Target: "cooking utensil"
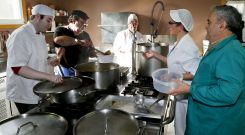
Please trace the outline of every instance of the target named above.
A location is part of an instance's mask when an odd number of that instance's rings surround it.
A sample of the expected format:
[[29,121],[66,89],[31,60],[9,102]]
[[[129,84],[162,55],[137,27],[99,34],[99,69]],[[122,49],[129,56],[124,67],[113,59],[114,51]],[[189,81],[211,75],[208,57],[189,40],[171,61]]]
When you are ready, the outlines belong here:
[[104,63],[92,62],[88,62],[90,63],[85,63],[75,66],[75,75],[78,76],[87,76],[92,77],[95,81],[95,88],[98,90],[105,90],[109,89],[114,88],[119,84],[120,78],[119,65],[114,63]]
[[[142,118],[142,117],[146,118],[159,119],[161,118],[161,114],[163,106],[164,102],[165,104],[165,98],[164,100],[160,100],[158,104],[156,104],[150,108],[150,110],[143,107],[141,108],[137,107],[134,101],[134,98],[130,97],[121,96],[109,95],[101,99],[96,103],[96,107],[95,107],[97,110],[102,109],[117,109],[125,111],[135,116],[136,117]],[[156,100],[153,98],[144,97],[144,106],[150,106]]]
[[154,58],[150,59],[145,58],[142,54],[144,52],[149,51],[147,50],[152,50],[157,52],[165,56],[167,56],[168,50],[168,45],[162,46],[158,43],[138,43],[136,47],[136,60],[137,58],[136,65],[138,74],[144,76],[151,77],[152,73],[156,70],[160,68],[166,67],[167,65],[161,61]]
[[152,109],[150,108],[152,107],[156,104],[161,100],[164,98],[159,98],[161,99],[158,99],[155,101],[149,106],[144,106],[148,109]]
[[99,53],[103,55],[111,55],[111,54],[110,50],[106,51],[107,52],[102,52],[102,51],[95,48],[96,47],[90,47]]
[[47,134],[54,135],[64,135],[66,132],[68,127],[68,123],[63,117],[53,113],[41,112],[43,113],[37,113],[23,114],[15,116],[0,122],[0,134],[3,135],[25,135],[43,135]]
[[112,109],[104,109],[102,110],[98,110],[90,113],[84,116],[78,120],[73,129],[73,134],[76,135],[125,135],[137,135],[139,132],[139,125],[137,121],[133,116],[126,112],[120,110]]
[[82,79],[75,77],[66,77],[64,78],[63,79],[63,83],[57,84],[52,83],[54,82],[47,81],[43,81],[39,83],[34,86],[35,91],[33,92],[40,94],[38,95],[45,94],[58,93],[62,93],[70,90],[73,89],[80,87],[82,84]]
[[45,81],[41,82],[34,86],[33,90],[35,94],[36,94],[41,97],[46,98],[44,97],[50,96],[52,100],[56,103],[66,104],[70,104],[83,103],[90,99],[94,97],[95,93],[94,86],[95,82],[93,78],[82,76],[80,77],[68,77],[64,78],[64,83],[60,84],[56,86],[53,86],[51,82]]

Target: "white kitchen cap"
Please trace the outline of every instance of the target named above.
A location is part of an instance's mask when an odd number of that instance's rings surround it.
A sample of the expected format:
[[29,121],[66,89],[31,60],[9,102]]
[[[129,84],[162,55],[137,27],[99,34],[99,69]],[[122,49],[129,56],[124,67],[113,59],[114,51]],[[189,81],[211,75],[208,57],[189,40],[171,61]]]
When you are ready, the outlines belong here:
[[191,14],[189,10],[183,9],[179,9],[177,10],[170,10],[170,17],[176,22],[180,22],[184,27],[187,31],[191,31],[193,27],[193,19]]
[[54,17],[55,13],[54,9],[51,8],[47,6],[42,4],[37,4],[39,5],[35,5],[32,9],[32,15],[36,15],[39,14],[43,15],[52,16]]
[[133,20],[137,20],[138,22],[138,16],[137,18],[136,14],[130,14],[128,17],[128,24],[130,24]]

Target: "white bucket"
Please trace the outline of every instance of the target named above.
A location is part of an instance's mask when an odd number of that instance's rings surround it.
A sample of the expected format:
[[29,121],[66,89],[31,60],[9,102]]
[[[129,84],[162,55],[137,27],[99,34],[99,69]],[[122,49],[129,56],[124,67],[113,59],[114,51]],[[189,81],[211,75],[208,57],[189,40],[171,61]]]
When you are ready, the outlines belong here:
[[178,80],[182,80],[183,76],[183,75],[179,73],[169,72],[167,68],[162,68],[157,70],[152,73],[153,83],[154,88],[158,91],[164,93],[168,93],[170,90],[178,87],[178,84],[174,81]]

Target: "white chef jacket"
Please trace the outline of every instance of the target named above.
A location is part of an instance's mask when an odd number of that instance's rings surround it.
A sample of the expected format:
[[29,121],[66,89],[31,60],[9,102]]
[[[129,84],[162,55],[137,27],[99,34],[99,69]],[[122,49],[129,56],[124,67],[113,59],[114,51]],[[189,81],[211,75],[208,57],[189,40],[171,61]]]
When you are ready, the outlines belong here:
[[40,98],[33,93],[33,86],[37,84],[39,81],[31,79],[28,79],[18,75],[14,74],[11,68],[12,67],[16,67],[27,66],[36,70],[43,72],[47,72],[47,62],[48,52],[44,35],[40,34],[36,34],[36,31],[33,25],[29,22],[28,23],[24,25],[17,29],[12,33],[7,41],[7,49],[8,53],[7,66],[6,72],[7,70],[7,92],[6,90],[7,99],[15,102],[29,104],[37,104],[39,99]]
[[[118,32],[115,38],[113,45],[113,53],[115,54],[114,58],[114,62],[119,64],[121,66],[127,67],[131,67],[132,65],[132,45],[134,37],[134,34],[127,29],[125,30]],[[143,35],[139,32],[136,32],[136,43],[141,43],[145,41],[145,39]]]
[[169,48],[169,53],[167,58],[167,62],[168,68],[170,71],[181,73],[189,72],[193,74],[194,75],[197,69],[200,59],[200,55],[199,48],[198,48],[189,34],[187,34],[183,36],[179,42],[174,44],[174,46],[170,47]]
[[[169,51],[167,59],[167,63],[169,71],[181,73],[182,74],[186,72],[190,72],[194,76],[197,69],[200,61],[200,59],[199,48],[198,48],[189,34],[185,34],[178,43],[176,42],[173,46],[169,47]],[[175,117],[175,129],[176,135],[184,135],[185,130],[186,126],[186,118],[188,99],[187,101],[187,96],[180,95],[178,99],[176,104]],[[191,84],[191,81],[184,81],[187,83]]]

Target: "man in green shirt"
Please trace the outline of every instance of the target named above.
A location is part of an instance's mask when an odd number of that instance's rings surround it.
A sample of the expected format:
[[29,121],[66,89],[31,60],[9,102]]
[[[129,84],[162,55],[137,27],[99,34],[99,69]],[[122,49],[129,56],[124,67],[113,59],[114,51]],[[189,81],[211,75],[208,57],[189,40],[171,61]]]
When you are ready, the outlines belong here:
[[207,39],[211,42],[211,47],[202,59],[200,63],[194,78],[190,86],[179,81],[179,87],[171,91],[169,94],[176,95],[183,93],[189,93],[187,117],[187,125],[185,135],[245,135],[245,49],[236,37],[240,37],[239,33],[242,28],[242,18],[240,13],[233,7],[225,5],[214,7],[208,19],[206,28],[207,32]]

